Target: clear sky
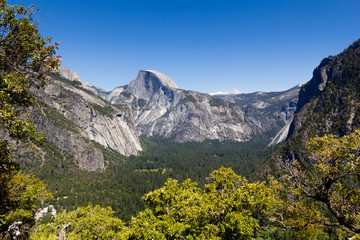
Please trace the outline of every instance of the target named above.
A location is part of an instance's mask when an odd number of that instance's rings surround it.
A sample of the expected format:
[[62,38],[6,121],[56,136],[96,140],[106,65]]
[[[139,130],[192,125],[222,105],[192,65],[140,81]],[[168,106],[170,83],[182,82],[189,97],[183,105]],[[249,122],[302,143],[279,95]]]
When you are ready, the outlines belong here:
[[20,1],[10,0],[9,3],[28,5],[32,3],[40,10],[37,19],[40,23],[39,28],[44,36],[50,36],[61,44],[58,52],[63,58],[62,65],[75,71],[83,81],[108,90],[127,84],[137,76],[138,69],[153,69],[168,75],[176,82],[179,88],[207,93],[237,89],[244,92],[265,91],[281,91],[310,80],[313,70],[324,57],[338,54],[360,37],[360,0],[354,0],[132,0],[24,0]]

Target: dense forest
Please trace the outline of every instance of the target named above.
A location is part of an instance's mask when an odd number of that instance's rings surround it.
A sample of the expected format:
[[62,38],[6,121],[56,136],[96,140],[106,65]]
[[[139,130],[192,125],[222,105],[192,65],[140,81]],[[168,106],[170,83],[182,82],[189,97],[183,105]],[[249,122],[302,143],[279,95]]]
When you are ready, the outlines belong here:
[[244,177],[237,174],[230,168],[221,167],[211,172],[206,180],[206,184],[202,187],[196,182],[189,179],[181,181],[170,178],[166,180],[162,187],[145,194],[142,198],[147,205],[146,209],[133,216],[130,221],[124,221],[115,216],[111,208],[105,207],[88,205],[84,207],[78,207],[72,211],[63,211],[38,223],[33,230],[31,237],[35,239],[55,239],[66,230],[70,239],[215,239],[343,239],[349,237],[357,238],[359,213],[359,171],[360,163],[358,155],[360,147],[360,129],[351,134],[340,138],[330,135],[312,139],[308,142],[308,149],[313,166],[304,167],[296,162],[283,165],[286,174],[279,178],[268,176],[266,181],[249,181]]
[[78,168],[74,161],[64,161],[63,155],[57,148],[45,141],[41,144],[40,148],[47,153],[47,160],[40,168],[38,162],[22,162],[22,168],[27,173],[33,173],[47,184],[49,189],[55,197],[48,202],[60,209],[73,209],[78,206],[85,206],[90,203],[102,206],[111,206],[117,216],[126,221],[145,208],[145,204],[141,197],[146,193],[162,186],[169,177],[182,181],[188,178],[199,183],[199,186],[204,186],[206,179],[213,170],[222,167],[231,167],[236,173],[250,178],[256,169],[273,152],[273,148],[267,147],[265,139],[257,138],[250,142],[241,143],[237,142],[222,142],[211,140],[200,143],[195,142],[177,143],[164,139],[153,137],[151,138],[142,138],[143,151],[137,156],[125,157],[110,149],[104,147],[94,142],[99,147],[103,150],[107,167],[104,172],[89,172]]

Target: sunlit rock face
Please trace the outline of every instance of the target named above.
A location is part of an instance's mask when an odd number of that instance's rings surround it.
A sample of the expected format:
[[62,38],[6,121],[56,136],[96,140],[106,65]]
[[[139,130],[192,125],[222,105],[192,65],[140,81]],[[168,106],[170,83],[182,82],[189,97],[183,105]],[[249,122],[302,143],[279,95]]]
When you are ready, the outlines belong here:
[[291,160],[307,161],[306,143],[310,138],[319,137],[329,134],[340,136],[348,135],[356,129],[360,127],[360,97],[359,93],[360,85],[359,71],[360,67],[360,63],[359,59],[360,53],[360,41],[359,39],[341,53],[336,56],[330,56],[323,59],[319,65],[314,69],[312,79],[302,86],[299,93],[298,106],[288,130],[287,140],[279,152],[279,159],[293,161]]
[[174,81],[170,78],[163,74],[153,70],[149,70],[145,71],[144,70],[140,70],[137,77],[132,81],[129,84],[127,90],[128,92],[136,97],[141,98],[149,101],[153,94],[157,92],[160,88],[177,89],[177,86]]
[[105,166],[103,153],[95,142],[105,147],[110,148],[123,155],[137,155],[141,147],[136,131],[131,111],[128,106],[124,105],[113,106],[93,93],[87,90],[87,85],[83,84],[74,72],[68,69],[62,68],[58,75],[53,74],[48,79],[44,89],[34,89],[34,93],[38,100],[39,104],[34,107],[32,116],[33,120],[36,124],[39,131],[46,133],[46,141],[56,146],[66,156],[70,156],[78,164],[80,168],[91,171],[103,170]]
[[240,141],[248,141],[256,134],[264,133],[276,128],[275,132],[281,129],[277,122],[276,117],[272,117],[265,116],[255,107],[249,105],[241,106],[233,102],[224,100],[207,94],[179,89],[172,79],[158,72],[151,70],[141,70],[136,78],[127,85],[116,88],[107,95],[106,99],[113,104],[127,104],[132,110],[138,134],[148,136],[159,136],[172,139],[177,142],[196,141],[203,141],[207,139],[229,140]]
[[78,75],[72,70],[68,68],[61,66],[59,66],[58,69],[58,74],[62,77],[71,81],[77,81],[81,82],[81,81]]
[[[281,142],[289,128],[285,127],[279,132],[283,126],[291,120],[296,107],[298,88],[278,93],[272,93],[260,92],[249,94],[234,91],[230,94],[213,95],[179,89],[174,81],[166,75],[153,70],[140,70],[138,76],[127,85],[118,87],[109,92],[81,81],[78,75],[70,69],[61,66],[58,72],[50,75],[44,88],[32,90],[38,102],[30,111],[39,131],[46,133],[45,142],[58,149],[62,157],[74,162],[82,169],[90,171],[103,171],[106,167],[103,147],[111,149],[125,156],[136,155],[142,150],[139,139],[139,135],[150,136],[159,136],[179,142],[195,141],[200,142],[208,139],[217,140],[250,141],[255,135],[265,137],[270,143],[270,138],[275,137],[273,143]],[[46,161],[46,151],[39,155],[40,161]]]
[[153,136],[159,136],[171,139],[178,142],[195,141],[203,141],[207,139],[246,141],[252,139],[254,135],[264,134],[269,138],[277,137],[271,143],[279,143],[285,139],[287,128],[282,129],[291,120],[296,108],[298,94],[300,86],[281,92],[268,92],[244,93],[237,91],[228,93],[207,94],[179,89],[175,82],[169,77],[159,72],[152,70],[140,70],[137,77],[127,85],[117,87],[112,91],[106,92],[100,88],[85,83],[87,89],[102,97],[112,104],[126,104],[131,110],[138,135]]

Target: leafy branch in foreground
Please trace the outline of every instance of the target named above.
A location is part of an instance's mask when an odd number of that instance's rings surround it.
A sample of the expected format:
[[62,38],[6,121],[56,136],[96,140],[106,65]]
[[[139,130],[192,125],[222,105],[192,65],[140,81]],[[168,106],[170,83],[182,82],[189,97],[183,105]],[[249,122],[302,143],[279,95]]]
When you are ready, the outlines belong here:
[[56,215],[53,222],[47,224],[39,225],[33,232],[30,238],[36,240],[76,239],[124,239],[123,229],[125,224],[119,219],[112,216],[114,213],[110,207],[104,208],[97,205],[93,207],[90,205],[86,207],[78,207],[76,210],[69,212],[64,211]]
[[351,234],[360,234],[360,130],[358,129],[351,134],[340,138],[330,134],[323,137],[315,138],[311,139],[307,144],[310,155],[307,166],[301,165],[297,162],[286,164],[287,175],[284,176],[285,182],[284,189],[285,201],[279,206],[282,206],[283,219],[282,223],[286,227],[298,229],[311,229],[323,230],[330,227],[343,229]]
[[[43,199],[49,196],[44,189],[44,184],[32,176],[25,176],[17,170],[17,166],[11,161],[11,150],[12,146],[20,141],[25,142],[32,142],[41,140],[41,135],[36,133],[35,125],[28,120],[28,115],[24,114],[24,109],[32,105],[34,101],[31,94],[31,88],[41,86],[44,82],[46,73],[51,71],[59,65],[60,57],[53,56],[58,44],[52,45],[48,45],[51,39],[42,37],[33,21],[33,15],[37,13],[32,6],[27,8],[23,6],[12,6],[8,5],[6,0],[0,0],[0,154],[0,239],[4,236],[10,237],[13,234],[18,235],[25,231],[18,230],[18,226],[22,224],[27,225],[24,229],[35,223],[32,219],[34,213],[32,210],[34,201]],[[14,233],[9,227],[15,223],[17,229]]]
[[[204,239],[250,239],[255,236],[259,226],[259,220],[262,216],[271,212],[273,208],[274,200],[271,189],[263,183],[256,182],[251,184],[244,178],[235,174],[230,168],[222,168],[215,170],[210,176],[210,183],[207,184],[204,191],[197,187],[197,184],[193,182],[189,179],[180,184],[175,180],[170,179],[166,182],[164,187],[146,194],[143,198],[146,202],[153,210],[148,209],[141,213],[135,218],[133,218],[130,224],[131,230],[130,239],[191,239],[195,238]],[[149,232],[146,226],[153,230]]]

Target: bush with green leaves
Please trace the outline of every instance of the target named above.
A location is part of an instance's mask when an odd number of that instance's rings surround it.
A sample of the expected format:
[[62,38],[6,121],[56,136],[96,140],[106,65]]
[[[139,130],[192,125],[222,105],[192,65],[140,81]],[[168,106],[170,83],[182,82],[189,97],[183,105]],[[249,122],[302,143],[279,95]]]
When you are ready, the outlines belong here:
[[0,138],[0,234],[0,238],[6,235],[9,237],[8,227],[15,221],[25,223],[27,230],[32,221],[28,220],[33,217],[34,213],[31,209],[34,205],[34,201],[42,199],[49,195],[44,191],[44,184],[36,179],[32,176],[25,176],[18,170],[17,165],[12,162],[11,155],[12,146],[20,141],[29,143],[41,140],[42,136],[36,133],[35,125],[29,121],[28,115],[24,114],[25,109],[35,103],[30,90],[33,87],[40,87],[44,82],[46,74],[51,71],[59,65],[60,57],[54,56],[58,43],[49,46],[50,38],[43,38],[33,21],[33,17],[37,11],[31,6],[27,8],[23,6],[14,6],[8,5],[6,0],[0,0]]
[[86,207],[80,207],[73,211],[68,212],[64,211],[55,215],[52,222],[38,225],[32,232],[31,239],[38,240],[52,240],[60,239],[60,235],[64,239],[89,239],[87,240],[96,239],[124,239],[125,235],[124,233],[123,235],[124,223],[118,218],[113,217],[114,212],[110,207],[104,208],[97,205],[93,207],[90,205]]
[[272,190],[263,183],[257,182],[253,183],[249,183],[246,179],[235,174],[230,168],[222,168],[215,170],[210,176],[210,182],[206,185],[204,190],[198,187],[197,183],[193,182],[189,179],[180,184],[178,181],[171,179],[168,180],[163,187],[147,194],[143,198],[150,207],[133,218],[130,223],[130,231],[129,239],[252,239],[259,227],[259,218],[272,212],[275,199],[272,194]]
[[298,162],[288,163],[284,165],[287,173],[280,181],[273,185],[282,197],[279,201],[277,206],[278,218],[284,227],[288,229],[297,230],[297,235],[299,239],[312,236],[314,239],[320,233],[325,232],[334,231],[345,236],[354,236],[360,233],[360,129],[359,129],[350,134],[339,138],[331,134],[316,138],[310,139],[307,144],[309,155],[306,165]]

